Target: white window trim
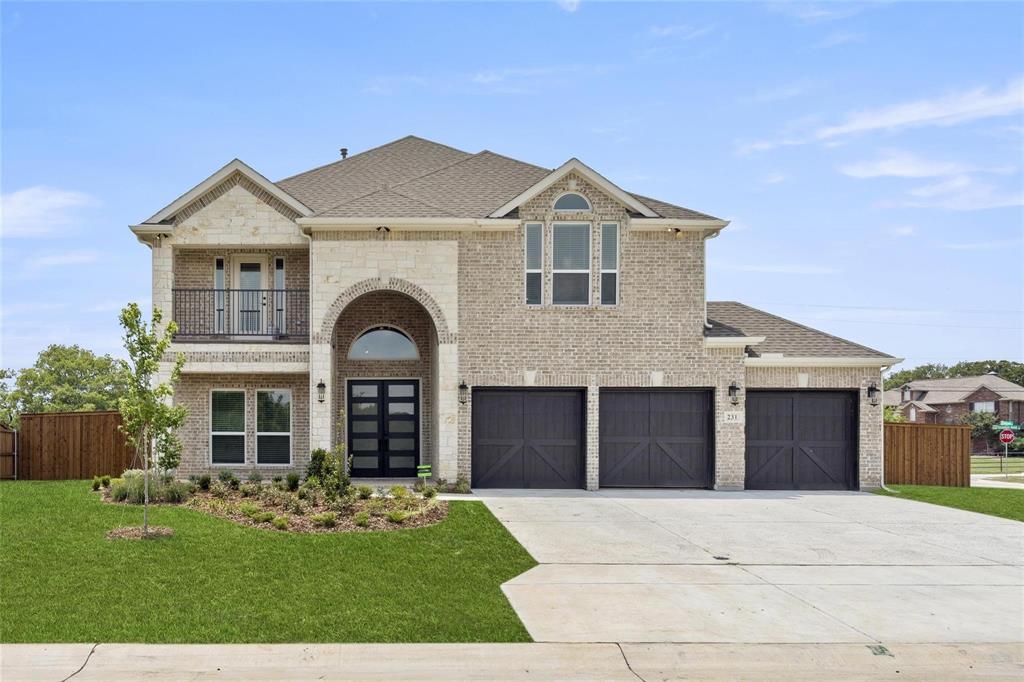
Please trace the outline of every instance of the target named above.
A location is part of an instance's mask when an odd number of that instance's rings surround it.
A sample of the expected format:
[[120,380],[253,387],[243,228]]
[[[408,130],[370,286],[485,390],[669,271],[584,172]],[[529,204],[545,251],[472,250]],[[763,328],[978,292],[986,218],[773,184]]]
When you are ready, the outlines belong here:
[[[551,301],[553,306],[568,307],[588,307],[592,305],[593,291],[593,256],[594,234],[593,223],[585,221],[565,221],[552,223],[552,282]],[[590,267],[585,270],[580,269],[575,270],[555,269],[554,264],[554,245],[555,235],[559,226],[579,225],[586,224],[589,228],[587,261]],[[584,274],[588,274],[587,299],[586,303],[559,303],[554,301],[554,279],[557,274]]]
[[[613,307],[618,305],[620,301],[620,289],[621,237],[621,225],[617,222],[600,222],[601,230],[601,240],[602,238],[601,250],[600,275],[616,273],[615,286],[615,302],[610,304],[603,303],[603,278],[599,276],[599,304],[604,307]],[[615,269],[607,269],[603,268],[604,228],[606,225],[614,225],[616,234],[615,265]]]
[[[271,256],[270,261],[270,289],[274,291],[272,295],[272,309],[274,317],[273,325],[277,334],[283,334],[287,325],[287,297],[285,293],[286,288],[287,266],[285,256]],[[281,260],[281,287],[278,289],[276,280],[277,274],[277,262]],[[281,308],[281,314],[280,325],[278,325],[277,312],[277,297],[280,296]]]
[[[551,205],[554,212],[559,213],[589,213],[593,212],[593,202],[581,192],[577,190],[568,190],[558,195],[553,201]],[[570,194],[580,196],[587,204],[587,209],[561,209],[555,208],[556,205],[561,198]]]
[[[288,388],[260,388],[256,390],[255,404],[256,412],[254,416],[255,420],[256,436],[256,445],[254,459],[255,465],[259,467],[276,468],[282,468],[291,467],[293,462],[294,438],[294,398],[292,390]],[[258,414],[259,405],[258,394],[262,392],[278,392],[287,393],[289,397],[289,430],[287,433],[281,432],[267,432],[259,431]],[[259,462],[259,435],[277,436],[287,435],[289,438],[289,458],[287,463],[281,463],[275,464]]]
[[[996,406],[995,401],[979,401],[971,403],[971,411],[975,413],[981,412],[985,412],[996,413]],[[988,409],[982,410],[978,409],[978,405],[991,405],[992,409]]]
[[[245,430],[246,418],[248,406],[247,401],[247,393],[246,389],[221,387],[222,388],[211,388],[209,396],[209,420],[208,457],[210,466],[230,468],[244,467],[248,464],[247,449],[247,436]],[[213,432],[213,394],[217,392],[243,393],[243,432]],[[213,462],[213,436],[243,436],[243,459],[242,463],[224,462]]]
[[[345,357],[345,362],[419,362],[422,358],[422,354],[419,353],[419,345],[411,334],[403,328],[390,323],[388,324],[376,324],[367,327],[354,336],[352,341],[349,345]],[[416,351],[416,358],[394,359],[355,358],[351,357],[352,350],[356,342],[363,336],[372,331],[380,330],[383,329],[399,332],[407,338],[413,345]]]
[[[526,275],[535,274],[540,274],[540,299],[538,303],[530,303],[527,301],[528,277],[524,276],[523,289],[524,302],[526,306],[536,307],[544,305],[544,265],[545,245],[544,222],[528,222],[524,224],[523,239],[524,247],[524,271]],[[540,229],[540,266],[532,269],[528,267],[528,240],[529,228],[537,225]]]

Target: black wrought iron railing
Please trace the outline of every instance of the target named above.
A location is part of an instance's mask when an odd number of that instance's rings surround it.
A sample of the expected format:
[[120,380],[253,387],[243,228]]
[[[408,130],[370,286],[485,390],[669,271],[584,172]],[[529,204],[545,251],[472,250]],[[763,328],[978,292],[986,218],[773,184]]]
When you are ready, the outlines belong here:
[[309,332],[308,323],[308,289],[196,289],[174,288],[173,293],[173,318],[179,327],[175,338],[204,339],[246,338],[260,337],[275,340],[307,340]]

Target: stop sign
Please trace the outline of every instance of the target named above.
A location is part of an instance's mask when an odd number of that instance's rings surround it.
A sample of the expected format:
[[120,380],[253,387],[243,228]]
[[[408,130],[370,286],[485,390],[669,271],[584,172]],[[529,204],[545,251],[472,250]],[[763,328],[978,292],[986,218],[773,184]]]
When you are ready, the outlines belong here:
[[999,434],[999,439],[1001,443],[1005,444],[1009,444],[1014,440],[1015,436],[1014,431],[1010,429],[1003,429]]

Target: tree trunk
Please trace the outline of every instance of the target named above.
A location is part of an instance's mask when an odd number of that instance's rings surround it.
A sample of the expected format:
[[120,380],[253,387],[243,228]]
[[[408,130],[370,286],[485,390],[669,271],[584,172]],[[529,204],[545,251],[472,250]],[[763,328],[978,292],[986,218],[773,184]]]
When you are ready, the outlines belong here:
[[150,441],[146,433],[144,449],[144,505],[143,528],[143,538],[148,534],[148,516],[149,494],[149,477],[150,445]]

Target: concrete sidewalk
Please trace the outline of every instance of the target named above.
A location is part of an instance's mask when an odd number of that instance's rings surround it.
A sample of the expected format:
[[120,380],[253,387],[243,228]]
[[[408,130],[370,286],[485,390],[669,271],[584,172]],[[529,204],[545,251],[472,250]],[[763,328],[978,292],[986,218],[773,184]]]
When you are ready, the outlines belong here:
[[6,682],[79,680],[196,680],[628,680],[787,680],[796,682],[816,680],[1020,680],[1024,674],[1024,647],[1020,644],[912,644],[883,647],[848,644],[533,644],[284,644],[274,645],[0,644],[0,677]]

